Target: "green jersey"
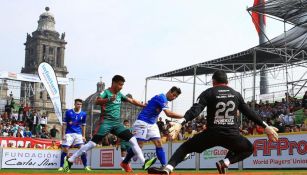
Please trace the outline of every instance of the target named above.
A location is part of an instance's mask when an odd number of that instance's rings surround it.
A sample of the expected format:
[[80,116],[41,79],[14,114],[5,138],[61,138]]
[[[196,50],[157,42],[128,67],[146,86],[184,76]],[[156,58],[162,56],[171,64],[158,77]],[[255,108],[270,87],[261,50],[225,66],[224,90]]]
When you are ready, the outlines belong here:
[[[101,111],[105,119],[114,120],[120,120],[120,110],[122,101],[126,101],[127,99],[126,95],[125,97],[121,92],[118,92],[114,101],[109,101],[106,103],[103,111]],[[106,98],[111,99],[113,95],[113,93],[108,89],[101,94],[100,95],[101,98],[106,99]]]

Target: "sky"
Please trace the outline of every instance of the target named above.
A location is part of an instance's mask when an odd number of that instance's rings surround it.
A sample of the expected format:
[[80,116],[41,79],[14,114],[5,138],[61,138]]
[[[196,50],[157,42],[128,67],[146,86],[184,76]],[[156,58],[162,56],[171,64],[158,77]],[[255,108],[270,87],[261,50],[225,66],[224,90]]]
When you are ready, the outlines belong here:
[[[123,90],[124,94],[130,93],[135,98],[143,102],[145,91],[145,81],[147,77],[236,53],[250,48],[258,44],[258,36],[249,14],[245,9],[253,4],[253,0],[217,0],[213,1],[195,0],[86,0],[29,0],[25,1],[19,0],[1,0],[0,12],[1,29],[0,36],[0,50],[1,60],[0,71],[20,72],[24,65],[26,33],[31,33],[37,29],[38,16],[43,13],[46,6],[50,7],[50,12],[54,15],[56,23],[55,28],[60,34],[65,32],[66,36],[65,64],[69,72],[67,76],[76,80],[67,87],[67,108],[72,107],[72,98],[79,98],[84,99],[96,91],[96,83],[101,79],[106,83],[106,87],[110,86],[112,77],[116,74],[123,75],[126,80]],[[173,85],[179,86],[183,91],[182,95],[174,102],[173,106],[175,111],[183,112],[192,105],[192,85],[164,82],[153,80],[148,83],[148,98],[157,94],[164,93]],[[283,23],[268,18],[267,23],[267,35],[271,38],[283,33]],[[202,86],[196,88],[196,96],[206,88]]]

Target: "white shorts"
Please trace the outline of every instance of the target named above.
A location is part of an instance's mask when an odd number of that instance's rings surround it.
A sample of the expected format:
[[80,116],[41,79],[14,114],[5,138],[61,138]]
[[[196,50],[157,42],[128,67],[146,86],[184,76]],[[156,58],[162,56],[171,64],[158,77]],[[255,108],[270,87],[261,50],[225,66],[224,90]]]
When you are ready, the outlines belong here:
[[63,146],[67,146],[76,145],[84,144],[84,142],[82,138],[82,135],[81,134],[73,133],[68,133],[70,134],[65,134],[65,138],[62,143]]
[[133,126],[133,132],[135,137],[140,140],[146,141],[151,140],[160,139],[160,132],[158,127],[156,123],[154,124],[149,124],[145,122],[140,120],[136,120]]

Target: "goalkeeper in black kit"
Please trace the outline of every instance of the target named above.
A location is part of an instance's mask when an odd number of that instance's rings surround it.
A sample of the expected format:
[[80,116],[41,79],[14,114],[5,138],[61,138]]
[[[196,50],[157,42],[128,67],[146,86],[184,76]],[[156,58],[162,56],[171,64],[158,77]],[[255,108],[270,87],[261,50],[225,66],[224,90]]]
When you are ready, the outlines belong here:
[[256,115],[248,106],[244,101],[240,93],[227,86],[228,82],[226,72],[219,70],[212,75],[213,86],[201,93],[196,102],[184,115],[184,120],[181,124],[177,123],[173,123],[173,126],[169,129],[171,137],[176,138],[182,126],[187,122],[192,120],[196,117],[207,107],[207,130],[204,131],[196,135],[182,144],[175,152],[170,159],[167,165],[159,168],[153,167],[148,169],[148,174],[170,174],[179,163],[183,161],[186,155],[192,152],[202,153],[203,151],[216,146],[220,146],[229,150],[225,158],[215,163],[220,175],[225,173],[229,165],[241,161],[250,156],[253,152],[253,145],[248,139],[240,135],[239,126],[239,119],[236,114],[237,110],[238,110],[249,119],[256,123],[256,124],[265,128],[265,132],[271,141],[277,141],[278,139],[277,128],[269,126]]

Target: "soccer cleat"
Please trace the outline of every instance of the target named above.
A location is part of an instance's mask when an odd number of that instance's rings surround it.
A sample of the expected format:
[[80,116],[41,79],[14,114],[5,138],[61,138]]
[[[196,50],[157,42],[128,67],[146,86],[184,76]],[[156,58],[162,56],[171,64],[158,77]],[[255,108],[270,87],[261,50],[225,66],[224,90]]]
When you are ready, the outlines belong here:
[[64,163],[63,168],[64,172],[70,172],[71,166],[72,168],[73,163],[68,161],[68,157],[66,155],[64,158]]
[[172,171],[164,166],[163,166],[159,168],[157,167],[152,167],[148,168],[147,173],[150,174],[164,174],[168,175],[171,174]]
[[59,170],[57,171],[63,171],[64,170],[63,167],[61,167],[57,169]]
[[153,157],[155,158],[147,159],[146,158],[144,165],[143,164],[142,169],[146,170],[150,167],[156,162],[157,158],[158,157]]
[[126,172],[133,172],[133,171],[129,163],[127,163],[121,162],[120,165],[124,170]]
[[93,170],[89,167],[91,166],[87,166],[83,169],[85,169],[85,171],[91,171]]
[[226,166],[223,160],[219,160],[221,161],[216,162],[216,166],[219,173],[220,174],[226,174],[226,171],[228,167]]

